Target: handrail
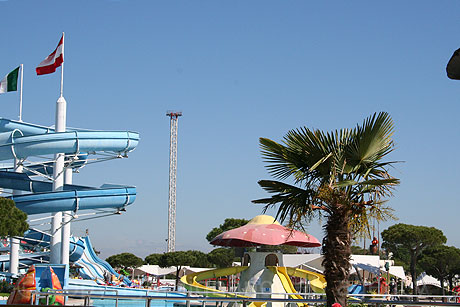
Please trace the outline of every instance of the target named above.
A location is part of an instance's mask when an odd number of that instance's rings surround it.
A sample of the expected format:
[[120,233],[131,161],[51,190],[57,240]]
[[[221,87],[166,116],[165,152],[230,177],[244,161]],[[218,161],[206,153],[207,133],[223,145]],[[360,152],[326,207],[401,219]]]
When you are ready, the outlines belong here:
[[[91,299],[114,299],[117,307],[120,299],[127,300],[145,300],[145,306],[150,307],[152,301],[185,301],[187,307],[189,307],[191,301],[200,301],[203,305],[207,302],[212,302],[216,304],[224,302],[228,303],[233,302],[241,303],[245,307],[254,302],[291,303],[318,303],[322,304],[326,302],[325,295],[321,293],[299,293],[303,298],[295,299],[289,298],[289,293],[269,293],[275,295],[284,295],[288,297],[282,298],[252,297],[235,297],[241,293],[226,292],[234,297],[215,297],[203,296],[204,292],[195,292],[189,291],[185,292],[155,291],[151,293],[166,294],[163,296],[148,296],[150,291],[146,291],[145,295],[120,295],[118,290],[108,289],[101,290],[91,289],[86,290],[82,289],[75,289],[73,290],[51,290],[47,292],[32,291],[37,298],[36,303],[39,297],[44,297],[48,300],[49,295],[59,295],[67,297],[77,297],[84,300],[83,306],[89,306]],[[350,303],[360,301],[358,303],[414,306],[460,306],[460,303],[457,302],[458,296],[412,295],[388,295],[366,294],[354,294],[349,295]],[[444,302],[440,300],[443,299],[454,300],[454,302]],[[255,293],[262,295],[267,295],[267,293]],[[418,301],[410,300],[417,297]],[[108,292],[114,292],[114,294],[108,294]],[[176,296],[181,293],[184,296]],[[95,292],[104,292],[102,293],[93,293]],[[175,296],[168,295],[168,293]],[[405,300],[398,299],[405,298]],[[435,301],[432,299],[439,299]]]

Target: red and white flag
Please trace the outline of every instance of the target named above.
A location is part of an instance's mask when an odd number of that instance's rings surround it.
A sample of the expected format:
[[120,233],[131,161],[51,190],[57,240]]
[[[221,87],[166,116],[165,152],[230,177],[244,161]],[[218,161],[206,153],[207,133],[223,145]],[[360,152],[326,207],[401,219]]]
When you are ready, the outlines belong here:
[[55,72],[57,67],[61,66],[61,65],[64,61],[64,60],[63,37],[64,36],[62,36],[58,44],[57,48],[36,67],[36,71],[37,75],[41,75],[53,73]]

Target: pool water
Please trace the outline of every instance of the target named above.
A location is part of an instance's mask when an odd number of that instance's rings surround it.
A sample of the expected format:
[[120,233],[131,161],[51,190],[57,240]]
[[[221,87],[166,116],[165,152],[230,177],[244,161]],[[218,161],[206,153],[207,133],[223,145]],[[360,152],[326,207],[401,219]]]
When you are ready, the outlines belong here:
[[[142,307],[146,306],[146,300],[142,299],[143,300],[137,300],[133,299],[129,300],[123,299],[118,299],[118,307]],[[116,299],[93,299],[91,302],[91,306],[100,307],[116,307]],[[183,301],[171,301],[151,300],[150,305],[152,307],[174,307],[174,303],[179,302],[185,302]]]

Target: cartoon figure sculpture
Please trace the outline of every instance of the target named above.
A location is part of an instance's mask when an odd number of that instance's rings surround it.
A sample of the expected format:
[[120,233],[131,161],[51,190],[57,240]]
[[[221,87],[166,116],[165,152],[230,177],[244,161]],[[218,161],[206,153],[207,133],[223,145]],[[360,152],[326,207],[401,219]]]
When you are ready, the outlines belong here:
[[[35,296],[31,294],[37,289],[35,266],[32,265],[27,272],[19,281],[8,299],[7,304],[10,305],[26,304],[31,305],[35,304]],[[47,292],[52,289],[55,290],[61,290],[62,288],[61,283],[51,267],[47,267],[40,276],[40,283],[38,286],[42,292]],[[48,301],[48,305],[64,305],[64,297],[57,295],[50,295]],[[46,299],[40,300],[40,304],[46,304]]]

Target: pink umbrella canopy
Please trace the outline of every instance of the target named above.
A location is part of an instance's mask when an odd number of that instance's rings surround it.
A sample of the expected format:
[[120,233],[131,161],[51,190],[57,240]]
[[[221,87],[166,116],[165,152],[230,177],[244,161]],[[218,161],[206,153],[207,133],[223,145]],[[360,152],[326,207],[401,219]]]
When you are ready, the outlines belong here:
[[238,228],[232,229],[222,233],[214,238],[210,243],[213,245],[237,247],[245,247],[261,245],[289,245],[301,247],[318,247],[322,245],[315,237],[296,230],[290,229],[279,224],[273,217],[266,215],[260,215],[255,217],[245,225]]

